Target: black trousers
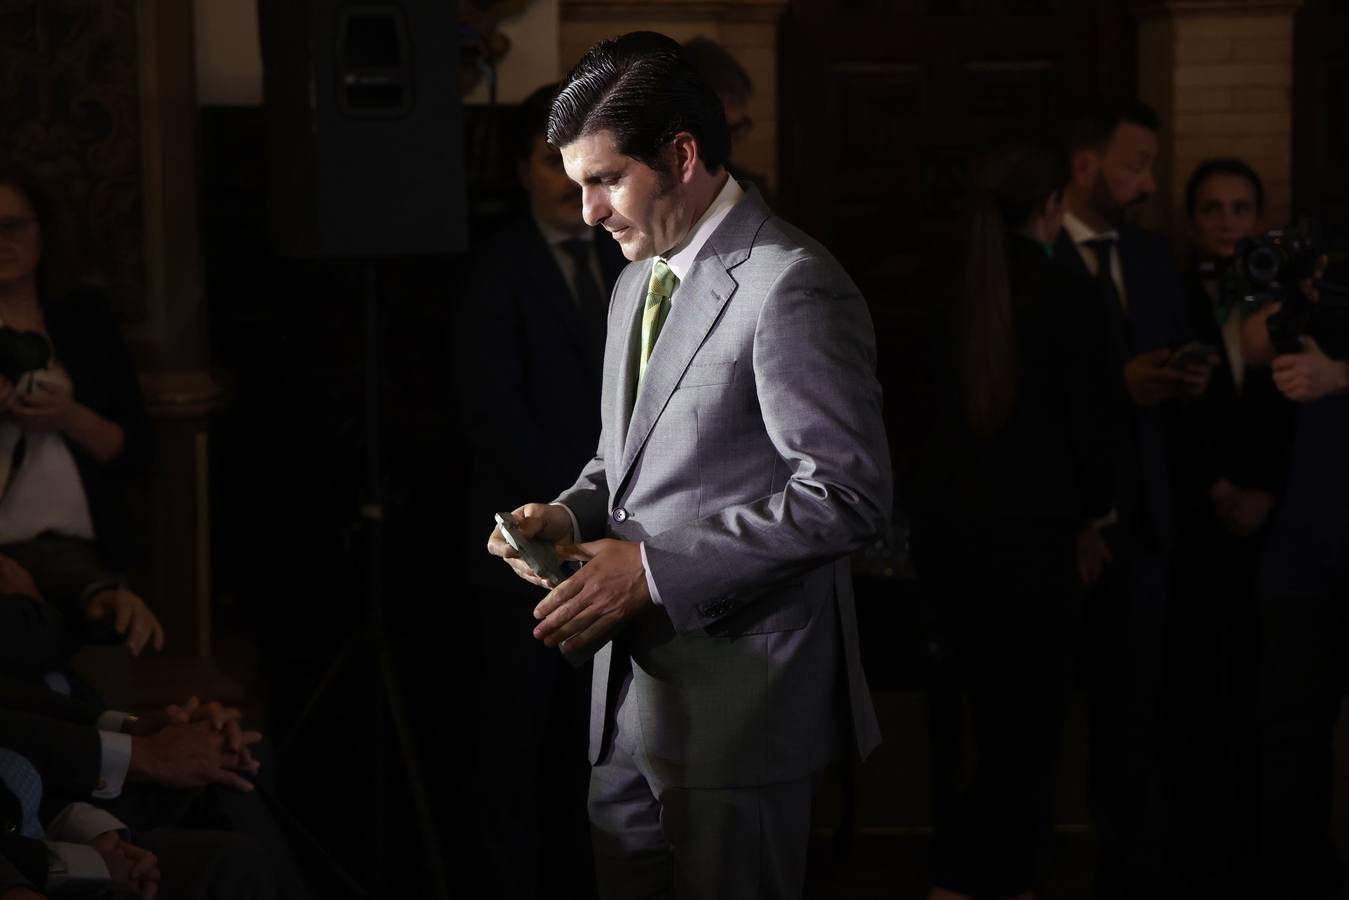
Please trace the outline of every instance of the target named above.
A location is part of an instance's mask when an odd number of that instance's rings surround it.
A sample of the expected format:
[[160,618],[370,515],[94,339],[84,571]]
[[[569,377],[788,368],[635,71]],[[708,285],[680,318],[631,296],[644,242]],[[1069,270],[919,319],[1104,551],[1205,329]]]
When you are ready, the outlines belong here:
[[1261,640],[1257,707],[1259,731],[1259,884],[1262,896],[1299,900],[1340,896],[1342,873],[1333,848],[1330,828],[1335,790],[1333,737],[1346,679],[1346,662],[1349,658],[1349,529],[1344,522],[1320,527],[1285,514],[1271,535],[1259,581]]
[[[1047,867],[1059,749],[1078,596],[1074,537],[1070,529],[1011,522],[996,533],[975,534],[929,529],[914,534],[913,552],[930,610],[934,649],[930,683],[936,781],[934,884],[974,896],[1004,897],[1039,888]],[[970,716],[975,764],[970,778],[960,778],[962,710],[967,701]]]
[[1098,896],[1104,900],[1152,900],[1166,895],[1167,871],[1168,795],[1165,746],[1164,683],[1170,573],[1170,558],[1143,536],[1114,525],[1104,534],[1114,556],[1101,581],[1085,599],[1085,625],[1082,655],[1090,714],[1089,737],[1088,802],[1098,842]]

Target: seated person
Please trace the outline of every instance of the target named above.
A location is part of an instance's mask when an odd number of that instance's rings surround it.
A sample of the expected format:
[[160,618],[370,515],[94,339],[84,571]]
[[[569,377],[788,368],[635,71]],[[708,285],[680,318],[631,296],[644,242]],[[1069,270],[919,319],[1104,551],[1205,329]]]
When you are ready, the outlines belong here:
[[46,829],[41,824],[40,806],[45,796],[41,775],[28,759],[8,748],[0,748],[0,898],[40,896],[32,888],[40,888],[57,897],[156,897],[160,876],[155,855],[124,839],[125,826],[118,819],[85,803],[70,803]]
[[251,754],[261,735],[240,728],[238,711],[194,700],[141,718],[99,708],[22,682],[0,680],[0,746],[10,746],[31,761],[47,790],[42,820],[68,834],[91,839],[107,833],[98,823],[126,823],[137,836],[138,844],[158,855],[165,882],[190,896],[234,897],[309,896],[285,842],[261,799],[252,794],[259,765]]
[[63,245],[55,226],[50,198],[37,179],[16,165],[0,162],[0,231],[12,251],[0,257],[0,437],[0,546],[22,544],[56,535],[74,540],[64,551],[69,558],[82,552],[108,567],[122,564],[126,529],[118,497],[128,478],[143,468],[150,451],[149,426],[134,368],[112,310],[100,292],[72,285],[72,269],[59,258]]

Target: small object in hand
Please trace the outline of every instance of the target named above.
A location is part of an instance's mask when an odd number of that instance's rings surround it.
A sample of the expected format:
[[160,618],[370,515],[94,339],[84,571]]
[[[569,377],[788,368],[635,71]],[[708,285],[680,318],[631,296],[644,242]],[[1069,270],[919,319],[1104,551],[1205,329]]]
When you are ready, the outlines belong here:
[[537,575],[558,585],[568,577],[552,547],[545,543],[526,538],[519,532],[519,524],[511,513],[497,513],[495,517],[504,538]]
[[1167,364],[1173,369],[1183,369],[1193,365],[1205,364],[1218,353],[1216,346],[1195,341],[1191,341],[1176,350],[1169,359]]

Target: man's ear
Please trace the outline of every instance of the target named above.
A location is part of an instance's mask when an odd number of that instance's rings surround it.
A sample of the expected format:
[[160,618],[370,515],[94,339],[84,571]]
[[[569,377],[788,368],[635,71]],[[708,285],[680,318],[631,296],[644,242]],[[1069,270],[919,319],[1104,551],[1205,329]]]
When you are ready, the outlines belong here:
[[701,163],[700,148],[697,140],[690,132],[682,131],[675,135],[671,142],[671,148],[673,155],[674,172],[679,183],[688,183],[696,173],[698,167]]

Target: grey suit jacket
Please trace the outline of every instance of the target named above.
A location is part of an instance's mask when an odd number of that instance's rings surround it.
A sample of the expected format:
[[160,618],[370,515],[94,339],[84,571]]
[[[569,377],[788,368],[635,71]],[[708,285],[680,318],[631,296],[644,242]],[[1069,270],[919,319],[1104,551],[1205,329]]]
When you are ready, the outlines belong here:
[[864,756],[879,742],[879,731],[858,654],[855,610],[846,555],[876,536],[891,508],[891,473],[875,365],[874,333],[864,300],[841,267],[819,244],[772,215],[754,191],[734,208],[709,238],[677,291],[639,392],[635,386],[641,317],[652,261],[629,265],[615,287],[610,308],[602,398],[602,432],[596,454],[574,485],[557,499],[575,513],[585,540],[606,536],[646,543],[647,563],[663,603],[640,615],[596,654],[591,715],[591,759],[596,762],[611,736],[613,689],[631,661],[632,679],[626,702],[635,703],[642,750],[674,783],[689,787],[749,786],[798,778],[826,764],[847,743]]

